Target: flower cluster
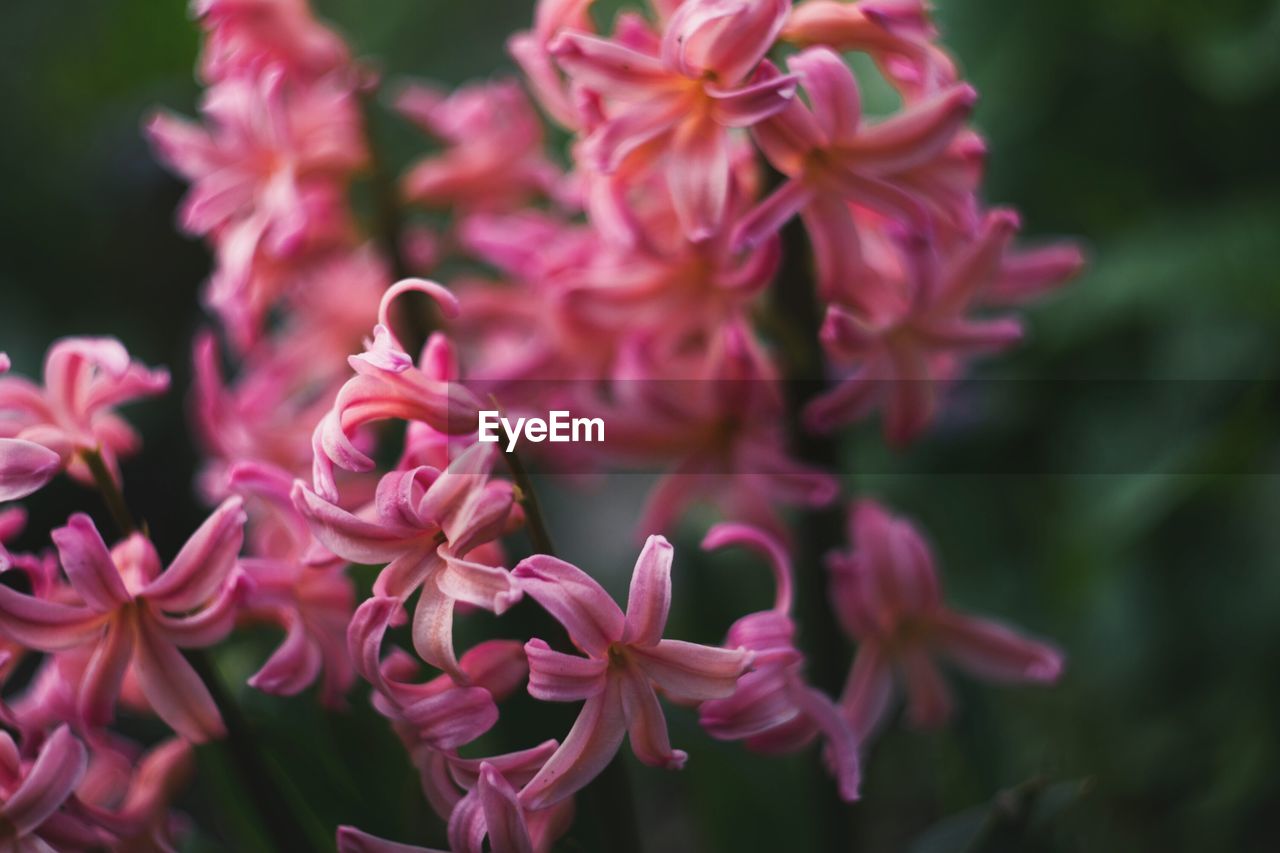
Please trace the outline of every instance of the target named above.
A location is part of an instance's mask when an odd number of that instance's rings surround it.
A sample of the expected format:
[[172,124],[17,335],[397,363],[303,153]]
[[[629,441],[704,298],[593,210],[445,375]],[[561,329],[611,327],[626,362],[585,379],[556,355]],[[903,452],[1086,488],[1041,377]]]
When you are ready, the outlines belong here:
[[[139,447],[115,406],[167,389],[168,375],[142,367],[114,339],[64,339],[48,351],[43,386],[9,375],[0,378],[0,502],[26,498],[60,471],[103,490],[122,530],[112,547],[83,513],[51,532],[52,551],[9,553],[27,520],[19,508],[0,509],[0,678],[23,656],[38,657],[37,673],[0,703],[0,802],[6,832],[35,849],[168,844],[182,823],[167,807],[196,743],[227,734],[215,694],[180,650],[210,648],[244,625],[274,625],[284,636],[247,685],[278,696],[309,690],[336,709],[359,678],[401,742],[455,851],[545,851],[571,827],[575,794],[602,775],[626,740],[639,762],[675,771],[688,759],[669,739],[663,701],[694,708],[705,733],[771,755],[819,744],[841,798],[858,799],[861,762],[901,683],[911,724],[941,725],[953,708],[937,660],[990,680],[1052,683],[1064,666],[1055,648],[943,605],[930,547],[913,527],[865,497],[849,502],[850,552],[828,541],[829,607],[857,647],[844,695],[831,697],[809,681],[792,576],[821,569],[794,563],[789,514],[837,507],[841,474],[803,460],[803,430],[826,434],[878,412],[888,442],[911,443],[942,418],[948,386],[964,376],[973,357],[1011,347],[1024,333],[1013,307],[1068,280],[1083,264],[1075,246],[1014,247],[1019,216],[981,198],[984,142],[969,123],[977,96],[943,48],[922,0],[652,0],[600,27],[586,0],[539,0],[533,27],[508,42],[524,80],[495,79],[448,92],[420,82],[400,85],[390,106],[436,143],[391,184],[365,121],[382,83],[301,0],[197,0],[205,91],[198,123],[160,112],[146,126],[159,157],[190,184],[179,225],[208,242],[216,262],[203,296],[216,322],[194,342],[193,427],[205,456],[197,491],[216,509],[168,561],[124,508],[118,459]],[[606,418],[609,444],[573,462],[595,472],[641,460],[662,472],[635,530],[643,540],[624,613],[591,573],[556,556],[521,460],[477,439],[477,414],[488,399],[515,413],[571,406]],[[705,535],[705,549],[743,546],[773,570],[774,606],[738,618],[718,646],[666,638],[676,531],[704,503],[722,520]],[[575,724],[518,751],[476,758],[470,745],[496,725],[514,723],[498,706],[520,689],[539,701],[581,703]],[[563,633],[457,647],[454,621],[482,610],[500,619],[526,598],[563,628]],[[848,51],[865,53],[899,99],[889,115],[866,116]],[[175,735],[147,752],[109,730],[118,709],[159,718]],[[341,826],[336,841],[342,851],[417,850]],[[372,217],[352,200],[352,183],[369,181],[383,208]],[[550,155],[542,113],[570,138],[564,158]],[[357,597],[358,566],[379,567],[368,598]],[[524,531],[535,552],[514,561],[509,536]],[[426,278],[437,267],[452,271],[449,288]]]

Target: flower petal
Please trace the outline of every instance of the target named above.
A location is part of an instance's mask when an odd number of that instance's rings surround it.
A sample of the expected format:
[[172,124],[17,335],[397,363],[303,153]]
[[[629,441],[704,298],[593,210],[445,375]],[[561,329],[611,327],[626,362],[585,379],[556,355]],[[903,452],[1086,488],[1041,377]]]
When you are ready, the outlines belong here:
[[461,683],[465,683],[467,678],[460,668],[454,651],[453,640],[453,627],[454,599],[428,583],[422,589],[413,615],[412,636],[414,648],[426,662],[448,673]]
[[666,170],[668,186],[676,213],[686,237],[693,242],[702,242],[712,237],[723,222],[727,206],[730,177],[730,162],[727,130],[709,118],[695,119],[680,122],[671,141]]
[[10,832],[20,837],[27,836],[52,816],[73,793],[87,769],[88,757],[84,745],[72,735],[65,723],[55,731],[41,748],[34,763],[21,783],[4,804],[3,815]]
[[566,654],[553,650],[541,639],[533,639],[523,646],[528,659],[529,675],[528,691],[533,697],[543,701],[580,701],[600,693],[605,689],[607,661]]
[[90,641],[101,634],[106,617],[87,609],[36,598],[20,593],[5,585],[0,585],[0,633],[24,646],[50,652],[73,648]]
[[69,518],[67,526],[53,530],[50,535],[57,549],[61,563],[73,587],[89,607],[100,612],[110,612],[131,599],[119,571],[93,522],[86,514],[78,513]]
[[623,711],[618,678],[608,678],[605,690],[586,700],[572,728],[562,744],[536,775],[519,793],[519,802],[527,809],[536,810],[548,807],[567,798],[591,782],[614,758],[626,733],[626,720]]
[[39,444],[21,439],[0,438],[0,502],[17,500],[36,492],[52,479],[61,468],[61,459],[58,454]]
[[1047,644],[1030,639],[1014,630],[995,621],[973,617],[944,610],[935,617],[933,627],[938,650],[970,672],[980,677],[1000,681],[1023,681],[1051,683],[1059,679],[1064,667],[1064,656],[1059,650]]
[[141,594],[154,604],[168,611],[185,612],[206,603],[223,586],[237,559],[244,540],[244,529],[247,519],[242,498],[234,495],[223,502],[187,541],[167,569],[144,588]]
[[516,793],[509,782],[488,762],[481,765],[477,790],[483,811],[488,839],[491,849],[503,853],[533,853],[534,847]]
[[134,662],[139,686],[157,715],[179,734],[196,744],[222,735],[225,731],[220,715],[212,697],[198,675],[174,645],[164,637],[160,629],[144,614],[137,619],[137,648]]
[[622,639],[623,643],[649,646],[654,645],[661,639],[667,621],[671,598],[671,569],[673,558],[673,548],[662,535],[651,535],[647,540],[634,566]]
[[739,679],[749,663],[749,655],[741,649],[726,649],[681,641],[664,639],[652,647],[628,646],[628,653],[640,668],[663,690],[674,698],[689,701],[701,701],[726,697],[733,693]]
[[688,756],[685,752],[671,748],[664,714],[657,697],[645,674],[637,668],[628,667],[620,676],[622,702],[632,749],[639,760],[646,764],[672,770],[682,769]]
[[98,644],[78,685],[77,710],[82,721],[90,727],[99,728],[107,725],[113,719],[116,703],[127,668],[132,658],[135,639],[133,620],[129,618],[115,618],[109,623],[105,636]]
[[580,569],[564,561],[548,555],[533,555],[517,565],[512,573],[522,590],[533,598],[565,627],[575,645],[592,657],[603,657],[608,646],[622,637],[626,620],[617,605],[596,581]]

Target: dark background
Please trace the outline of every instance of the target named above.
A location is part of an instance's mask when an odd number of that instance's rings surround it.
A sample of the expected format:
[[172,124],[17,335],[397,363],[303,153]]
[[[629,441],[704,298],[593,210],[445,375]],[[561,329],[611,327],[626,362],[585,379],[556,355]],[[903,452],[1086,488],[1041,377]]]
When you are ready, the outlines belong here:
[[[991,140],[988,198],[1021,208],[1030,236],[1079,235],[1093,256],[1087,275],[1031,312],[1028,345],[982,369],[987,381],[962,391],[956,417],[904,457],[887,453],[871,429],[850,438],[851,489],[877,494],[920,520],[935,544],[952,600],[1058,639],[1071,656],[1067,676],[1056,690],[986,688],[955,679],[962,709],[950,730],[921,736],[894,726],[869,753],[864,801],[851,812],[858,851],[1060,850],[1273,850],[1280,835],[1280,678],[1280,482],[1277,478],[1277,334],[1280,330],[1280,4],[1255,0],[1073,0],[941,0],[938,13],[948,44],[982,95],[976,121]],[[196,31],[182,3],[151,0],[15,0],[0,9],[0,338],[19,372],[34,373],[48,341],[63,334],[116,334],[142,359],[174,370],[175,393],[132,410],[147,450],[124,467],[130,498],[170,555],[201,517],[190,487],[195,458],[182,413],[206,250],[173,231],[173,213],[183,188],[153,162],[138,127],[152,105],[194,110]],[[690,752],[689,769],[673,776],[632,764],[652,849],[810,849],[819,845],[813,806],[827,795],[811,755],[773,761],[701,737],[690,714],[672,713],[672,741]],[[443,843],[393,738],[357,696],[349,713],[323,715],[307,697],[282,702],[245,690],[244,701],[324,838],[341,821],[409,841]],[[501,45],[532,13],[526,2],[319,2],[364,56],[379,56],[386,70],[455,82],[508,68]],[[715,641],[735,615],[763,604],[766,593],[730,561],[701,559],[690,536],[677,541],[677,595],[671,635]],[[260,841],[217,749],[201,750],[203,772],[182,805],[202,825],[193,849],[248,848]],[[557,496],[551,522],[569,554],[622,588],[634,552],[624,536],[638,489],[624,487],[607,519],[584,531]],[[93,498],[62,482],[32,504],[42,530]],[[267,636],[239,640],[219,661],[238,680],[261,663]],[[557,734],[570,717],[519,699],[511,710],[541,737]],[[397,158],[415,139],[389,123]]]

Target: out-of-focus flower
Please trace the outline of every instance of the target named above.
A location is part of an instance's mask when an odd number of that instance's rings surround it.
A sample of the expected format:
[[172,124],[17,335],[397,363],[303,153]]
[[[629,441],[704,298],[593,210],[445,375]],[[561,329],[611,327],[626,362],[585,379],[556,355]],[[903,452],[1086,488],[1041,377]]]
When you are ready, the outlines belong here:
[[842,799],[857,800],[860,776],[855,735],[830,698],[803,680],[804,656],[794,646],[795,626],[790,616],[792,567],[781,543],[768,533],[746,525],[728,523],[715,526],[705,536],[702,547],[710,550],[739,544],[761,553],[770,563],[778,583],[774,608],[749,614],[737,620],[729,630],[724,646],[742,648],[752,653],[752,670],[742,676],[732,696],[705,702],[699,708],[701,725],[714,737],[725,740],[744,740],[748,748],[770,755],[797,751],[823,736]]
[[[57,454],[41,445],[19,439],[0,438],[0,502],[16,500],[26,496],[42,488],[61,468],[61,460]],[[0,571],[7,567],[7,554],[3,547],[6,530],[4,525],[0,523]],[[7,372],[11,365],[8,355],[0,351],[0,374]]]
[[716,0],[686,0],[665,23],[660,42],[631,31],[610,40],[571,30],[562,31],[550,47],[560,66],[575,83],[605,99],[605,118],[585,142],[584,155],[596,170],[605,174],[616,172],[630,156],[648,163],[664,162],[666,178],[677,216],[690,240],[707,240],[721,227],[727,209],[730,168],[729,128],[752,126],[783,109],[795,93],[795,77],[777,75],[744,83],[774,42],[790,8],[790,0],[755,0],[746,4]]
[[550,48],[552,41],[561,30],[568,29],[583,32],[593,31],[588,9],[593,0],[538,0],[535,11],[534,26],[532,30],[517,33],[510,38],[507,45],[509,51],[524,73],[535,96],[543,108],[553,119],[566,128],[574,129],[578,128],[579,114],[565,81],[556,66]]
[[768,160],[789,179],[737,225],[737,242],[750,246],[776,231],[796,213],[801,213],[816,250],[820,292],[829,300],[839,287],[851,292],[847,298],[860,306],[879,295],[854,288],[849,271],[858,268],[857,236],[847,202],[857,202],[925,231],[936,214],[953,223],[968,222],[968,205],[953,196],[951,168],[945,153],[959,135],[976,99],[976,92],[966,84],[950,86],[873,125],[863,122],[857,80],[842,59],[828,48],[811,48],[788,60],[789,67],[801,79],[810,107],[795,99],[782,111],[753,127],[752,133]]
[[445,144],[445,151],[416,162],[401,180],[405,199],[433,207],[449,207],[459,211],[514,209],[540,195],[550,194],[559,179],[559,172],[543,153],[542,124],[516,80],[502,80],[459,88],[449,95],[421,84],[405,87],[395,102],[398,110]]
[[0,632],[28,647],[54,653],[91,646],[93,655],[77,688],[77,715],[87,726],[102,726],[111,720],[127,669],[132,665],[139,687],[156,714],[185,738],[198,743],[223,732],[221,718],[210,694],[194,670],[177,649],[206,647],[224,638],[233,627],[242,584],[233,570],[241,546],[246,517],[239,497],[224,502],[192,536],[163,573],[153,544],[141,534],[132,535],[109,551],[89,516],[77,514],[52,534],[64,570],[79,601],[75,604],[33,597],[0,585]]
[[884,295],[871,315],[838,303],[830,306],[820,333],[821,342],[835,365],[852,367],[854,371],[835,388],[811,402],[805,413],[806,422],[812,429],[827,431],[861,417],[877,406],[883,411],[885,437],[898,446],[912,441],[938,414],[940,390],[962,372],[967,360],[978,354],[999,351],[1021,340],[1022,322],[1012,315],[993,318],[971,316],[987,289],[997,281],[1001,256],[1018,227],[1018,217],[1009,210],[995,210],[987,215],[980,230],[972,239],[959,241],[940,258],[937,245],[911,233],[896,240],[898,252],[885,255],[886,265],[875,271],[869,266],[866,281],[878,282]]
[[870,499],[854,504],[849,521],[853,552],[834,552],[826,558],[831,582],[831,599],[844,630],[860,644],[841,702],[843,712],[861,741],[866,739],[883,719],[892,699],[896,670],[905,688],[909,718],[913,725],[925,727],[944,724],[952,711],[952,699],[934,659],[942,657],[981,679],[1005,682],[1053,683],[1065,666],[1062,653],[1050,645],[1029,639],[1000,623],[954,611],[942,604],[936,570],[928,545],[908,521],[895,517]]
[[200,72],[206,81],[213,82],[256,71],[269,66],[281,66],[293,77],[315,78],[347,66],[350,62],[349,51],[340,36],[313,18],[307,0],[193,0],[192,9],[206,31],[200,58]]
[[84,775],[88,764],[87,750],[66,725],[62,725],[44,742],[33,761],[23,761],[12,736],[0,730],[0,822],[5,828],[5,845],[16,851],[41,851],[65,849],[64,844],[104,843],[106,839],[99,836],[76,815],[68,813],[67,806],[74,803],[74,792]]
[[582,788],[604,769],[628,734],[635,755],[646,764],[674,769],[682,768],[687,755],[670,747],[665,720],[654,687],[681,701],[697,702],[730,696],[749,659],[743,650],[719,648],[662,638],[670,605],[672,548],[662,536],[649,537],[634,567],[626,615],[595,580],[578,568],[548,555],[534,555],[521,562],[513,572],[521,587],[565,627],[573,643],[586,658],[555,651],[542,640],[532,639],[525,646],[530,668],[529,694],[546,701],[585,701],[575,724],[558,750],[520,793],[520,803],[531,809],[546,808]]
[[97,450],[112,475],[118,477],[117,458],[135,451],[141,443],[135,432],[113,411],[116,406],[164,392],[170,384],[167,370],[151,370],[131,359],[123,344],[112,338],[67,337],[55,343],[45,357],[43,387],[19,376],[0,376],[0,500],[10,499],[47,481],[49,457],[28,446],[35,443],[55,453],[70,475],[84,482],[92,482],[92,475],[79,453]]
[[180,738],[174,738],[160,743],[139,757],[137,749],[124,752],[114,750],[106,739],[100,739],[95,745],[88,772],[76,792],[93,821],[113,835],[113,849],[168,851],[178,849],[175,840],[189,824],[171,810],[172,801],[194,771],[195,755],[191,744]]

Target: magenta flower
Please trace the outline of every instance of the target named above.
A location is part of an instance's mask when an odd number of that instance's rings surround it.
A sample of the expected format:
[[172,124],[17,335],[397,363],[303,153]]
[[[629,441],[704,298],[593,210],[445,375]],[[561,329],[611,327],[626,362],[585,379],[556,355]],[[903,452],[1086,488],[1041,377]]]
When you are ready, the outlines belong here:
[[201,648],[222,640],[233,627],[242,586],[233,570],[242,542],[246,517],[238,497],[225,501],[190,538],[164,572],[151,542],[138,533],[131,536],[109,551],[89,516],[77,514],[52,534],[64,570],[79,601],[74,604],[34,597],[0,586],[0,632],[27,647],[53,652],[92,648],[92,657],[76,692],[79,719],[88,726],[103,726],[111,720],[127,669],[132,666],[140,689],[158,716],[189,741],[200,742],[223,733],[221,718],[210,694],[177,647]]
[[466,559],[473,548],[499,537],[507,525],[514,499],[510,482],[487,479],[494,452],[493,446],[476,443],[443,471],[425,466],[386,474],[379,484],[371,518],[356,515],[328,501],[301,483],[295,484],[293,496],[297,508],[310,523],[318,541],[341,558],[363,564],[386,564],[374,586],[375,594],[403,601],[421,588],[414,615],[413,638],[416,650],[427,662],[455,675],[459,672],[453,650],[452,633],[454,602],[461,601],[501,614],[522,597],[506,570]]
[[724,740],[743,740],[748,748],[770,755],[800,750],[822,735],[826,741],[828,754],[842,797],[847,801],[857,800],[860,775],[855,736],[828,695],[808,685],[803,678],[804,656],[794,645],[796,628],[790,616],[792,567],[781,543],[772,535],[746,525],[727,523],[714,526],[702,541],[706,550],[741,544],[765,556],[774,571],[777,587],[776,602],[772,609],[745,615],[731,626],[724,646],[742,648],[752,653],[752,670],[742,676],[732,696],[705,702],[699,708],[701,725],[714,737]]
[[939,258],[935,246],[915,235],[899,240],[901,261],[889,274],[865,279],[883,284],[887,295],[871,316],[839,304],[830,305],[819,337],[834,364],[854,369],[838,386],[810,403],[805,413],[806,423],[815,430],[828,431],[859,418],[877,406],[883,410],[885,439],[898,446],[910,442],[933,421],[938,411],[940,390],[962,372],[966,361],[975,355],[999,351],[1019,341],[1023,335],[1021,320],[1011,316],[991,318],[969,316],[997,279],[1001,255],[1018,227],[1017,215],[1004,209],[989,212],[979,232]]
[[855,551],[828,555],[832,602],[845,631],[860,644],[841,702],[843,713],[861,740],[870,735],[884,718],[892,697],[896,670],[905,688],[910,722],[923,727],[942,725],[950,716],[953,701],[934,660],[941,656],[979,678],[1003,682],[1053,683],[1065,666],[1062,653],[1053,647],[1025,637],[997,622],[956,612],[942,604],[936,571],[928,545],[908,521],[894,517],[873,501],[863,500],[853,506],[849,521]]
[[78,815],[73,817],[62,810],[74,799],[74,793],[88,767],[88,756],[83,744],[73,736],[67,725],[60,725],[43,744],[33,762],[23,761],[12,736],[0,730],[0,824],[4,829],[4,844],[6,849],[18,851],[46,851],[65,849],[66,833],[81,830],[75,834],[84,835],[89,828],[81,823]]
[[850,301],[860,306],[876,294],[860,293],[850,277],[858,262],[856,231],[846,203],[856,202],[923,229],[936,212],[948,221],[967,222],[967,206],[958,205],[951,190],[954,181],[946,153],[961,132],[976,100],[976,92],[964,83],[948,87],[873,125],[863,121],[856,77],[840,57],[827,48],[811,48],[789,59],[788,65],[802,81],[810,107],[795,99],[781,112],[753,127],[753,134],[768,160],[789,179],[737,225],[736,238],[740,245],[753,245],[775,232],[796,213],[801,213],[817,255],[820,292],[828,299],[838,291],[848,293]]
[[123,345],[113,338],[68,337],[56,342],[45,355],[43,388],[18,376],[0,376],[0,500],[7,500],[38,487],[49,475],[49,457],[29,446],[35,443],[56,454],[70,475],[86,483],[93,479],[79,453],[98,450],[111,473],[117,474],[117,457],[134,452],[141,442],[132,429],[113,411],[113,407],[168,390],[169,376],[165,370],[151,370],[132,360]]
[[463,211],[515,209],[537,197],[550,193],[559,179],[559,170],[543,155],[542,123],[516,80],[501,80],[461,88],[447,95],[424,85],[407,86],[399,95],[395,104],[399,111],[446,145],[444,151],[416,162],[402,178],[402,188],[405,199],[433,207],[449,207]]
[[570,30],[563,31],[550,47],[560,66],[574,82],[606,99],[608,118],[587,138],[585,154],[595,169],[606,174],[616,171],[632,153],[651,163],[663,157],[667,184],[684,231],[694,242],[708,239],[720,226],[726,213],[730,171],[729,128],[749,127],[782,110],[795,93],[795,78],[779,76],[743,84],[774,42],[790,8],[790,0],[686,0],[665,24],[660,43],[638,50],[636,37],[610,40]]
[[655,687],[680,700],[697,702],[731,695],[749,660],[746,652],[661,638],[670,606],[672,547],[662,536],[650,536],[635,564],[626,615],[595,580],[575,566],[547,555],[534,555],[521,562],[512,572],[521,587],[565,627],[573,643],[586,658],[555,651],[540,639],[531,640],[525,646],[530,668],[529,693],[545,701],[586,701],[573,727],[559,749],[520,793],[520,803],[533,810],[550,806],[585,786],[609,763],[628,734],[634,754],[644,763],[671,769],[682,768],[687,754],[671,748]]

